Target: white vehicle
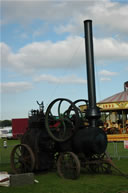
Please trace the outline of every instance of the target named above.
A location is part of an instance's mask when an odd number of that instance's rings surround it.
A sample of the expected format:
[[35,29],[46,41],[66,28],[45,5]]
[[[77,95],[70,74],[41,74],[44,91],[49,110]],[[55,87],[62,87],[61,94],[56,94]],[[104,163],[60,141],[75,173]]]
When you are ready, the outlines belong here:
[[0,128],[0,138],[4,138],[11,139],[13,137],[12,132],[12,127],[3,127],[5,128]]

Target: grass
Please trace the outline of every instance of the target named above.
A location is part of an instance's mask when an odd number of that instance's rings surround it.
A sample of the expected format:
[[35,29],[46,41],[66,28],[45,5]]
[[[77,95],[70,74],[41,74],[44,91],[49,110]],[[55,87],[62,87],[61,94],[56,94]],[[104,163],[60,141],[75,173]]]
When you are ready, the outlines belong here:
[[19,140],[7,140],[7,148],[4,148],[3,145],[4,139],[0,139],[0,163],[1,163],[3,164],[1,165],[10,163],[10,155],[12,150],[14,146],[15,145],[20,143]]
[[117,143],[112,142],[110,143],[108,143],[107,151],[108,151],[111,156],[127,157],[128,159],[128,149],[124,149],[124,143],[122,142],[115,142]]
[[1,187],[0,192],[3,193],[27,193],[25,192],[32,193],[37,193],[35,192],[42,193],[128,193],[128,179],[125,178],[120,176],[110,175],[99,175],[85,174],[83,173],[81,174],[79,179],[75,180],[69,180],[63,179],[57,176],[56,173],[47,173],[49,174],[39,175],[35,175],[35,179],[36,179],[40,182],[37,184],[27,185],[20,187],[8,187],[10,188],[5,187]]
[[[75,180],[71,180],[63,179],[58,176],[56,172],[50,172],[46,174],[35,174],[35,179],[39,181],[39,183],[30,185],[26,185],[21,187],[0,187],[0,193],[34,193],[38,192],[39,193],[128,193],[128,178],[123,177],[118,175],[114,173],[110,175],[111,174],[101,175],[103,174],[99,174],[85,173],[82,169],[79,179]],[[11,170],[9,162],[9,154],[11,150],[13,145],[19,143],[19,141],[15,140],[8,140],[8,145],[10,145],[10,148],[4,149],[3,147],[1,152],[0,150],[0,156],[2,153],[2,160],[4,164],[0,164],[0,170],[2,171],[6,171],[11,172]],[[123,159],[119,160],[115,159],[113,161],[119,169],[128,174],[128,159]],[[112,143],[108,145],[108,149],[111,155],[112,153],[113,155],[113,151],[115,148]],[[123,149],[123,143],[119,143],[118,146],[118,153],[122,153]],[[122,155],[124,155],[128,156],[128,150],[124,151]],[[0,146],[1,146],[3,142],[1,139],[0,142]]]

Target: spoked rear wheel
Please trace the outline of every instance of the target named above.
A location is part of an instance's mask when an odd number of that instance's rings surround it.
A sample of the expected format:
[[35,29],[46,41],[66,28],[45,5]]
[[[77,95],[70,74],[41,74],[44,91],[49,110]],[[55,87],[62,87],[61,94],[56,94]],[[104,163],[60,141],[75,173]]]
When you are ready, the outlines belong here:
[[64,152],[66,153],[61,153],[58,159],[57,164],[57,169],[59,176],[64,177],[62,178],[73,179],[77,179],[79,177],[80,173],[80,162],[77,156],[72,152]]
[[18,144],[20,145],[16,145],[13,149],[11,153],[11,158],[10,156],[11,162],[11,166],[14,173],[21,173],[32,172],[34,168],[35,164],[35,157],[31,149],[28,145],[24,144]]

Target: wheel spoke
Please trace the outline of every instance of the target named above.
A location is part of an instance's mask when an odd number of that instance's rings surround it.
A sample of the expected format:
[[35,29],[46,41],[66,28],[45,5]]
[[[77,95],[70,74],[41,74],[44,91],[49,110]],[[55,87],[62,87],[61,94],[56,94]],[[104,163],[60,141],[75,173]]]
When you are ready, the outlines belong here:
[[58,115],[60,120],[62,117],[61,110],[60,112],[61,105],[63,100],[60,100],[58,107]]
[[33,171],[35,164],[35,158],[33,153],[29,146],[25,144],[19,144],[21,145],[16,145],[13,149],[11,153],[11,165],[14,173],[29,172]]
[[57,162],[57,167],[58,173],[61,177],[73,179],[79,178],[78,177],[80,173],[80,163],[76,155],[72,152],[66,152],[68,153],[64,153],[60,155]]
[[[72,131],[75,131],[75,127],[76,129],[78,125],[79,115],[78,110],[72,101],[62,98],[60,98],[55,100],[49,105],[45,114],[45,124],[47,131],[52,138],[56,141],[62,142],[67,140],[71,137],[73,133]],[[56,116],[50,117],[50,112],[52,112],[52,111],[57,104],[58,104],[57,111],[58,115],[58,119],[55,120],[54,117]],[[75,118],[73,122],[70,118],[72,116],[71,113],[73,112]],[[64,110],[65,106],[68,106],[68,108],[65,112]],[[60,121],[60,123],[57,127],[57,121]],[[60,135],[59,133],[60,131]]]

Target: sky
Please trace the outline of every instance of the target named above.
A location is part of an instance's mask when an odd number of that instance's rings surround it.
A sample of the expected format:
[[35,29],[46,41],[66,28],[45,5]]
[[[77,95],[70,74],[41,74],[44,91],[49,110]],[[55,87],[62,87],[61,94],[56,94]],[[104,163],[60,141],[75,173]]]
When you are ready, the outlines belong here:
[[27,118],[28,116],[28,112],[32,109],[38,109],[37,101],[44,102],[45,110],[52,101],[57,98],[67,98],[73,101],[80,99],[88,99],[85,51],[84,28],[83,20],[91,19],[93,23],[94,63],[95,67],[96,93],[96,98],[97,102],[124,90],[124,82],[128,80],[128,1],[100,0],[87,1],[73,0],[72,1],[66,0],[51,1],[47,0],[21,0],[23,1],[15,0],[0,0],[0,28],[0,53],[1,77],[0,90],[1,98],[0,119]]

